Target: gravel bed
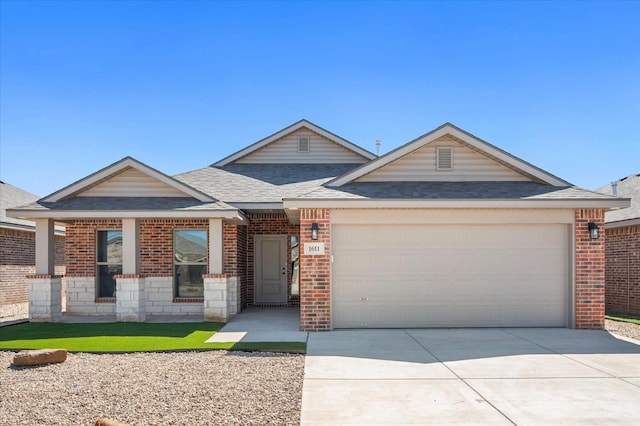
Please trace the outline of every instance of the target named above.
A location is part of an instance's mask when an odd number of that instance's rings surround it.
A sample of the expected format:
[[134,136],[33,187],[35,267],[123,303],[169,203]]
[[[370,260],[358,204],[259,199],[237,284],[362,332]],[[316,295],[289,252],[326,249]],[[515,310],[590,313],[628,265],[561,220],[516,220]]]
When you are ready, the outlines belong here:
[[605,329],[619,335],[635,339],[640,341],[640,324],[629,323],[627,322],[617,321],[605,319]]
[[12,367],[11,362],[14,352],[0,352],[0,423],[8,425],[93,425],[98,418],[103,417],[135,425],[232,425],[299,424],[303,383],[304,355],[289,354],[229,352],[225,351],[117,354],[69,354],[66,363],[35,367]]

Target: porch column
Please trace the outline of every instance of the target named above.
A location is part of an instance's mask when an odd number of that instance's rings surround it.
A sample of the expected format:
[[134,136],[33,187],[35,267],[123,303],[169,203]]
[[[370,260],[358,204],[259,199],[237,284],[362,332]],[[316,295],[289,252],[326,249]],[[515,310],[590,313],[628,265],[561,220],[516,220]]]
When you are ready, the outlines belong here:
[[139,270],[139,223],[137,219],[122,219],[122,234],[123,238],[122,247],[123,260],[122,269],[122,273],[126,275],[133,274],[138,274]]
[[223,231],[223,224],[222,219],[209,219],[209,274],[223,274],[223,268],[224,242]]
[[138,275],[139,269],[139,221],[136,219],[122,219],[122,253],[123,257],[122,270],[122,275],[116,275],[116,317],[118,321],[127,322],[144,322],[146,318],[145,307],[145,281],[143,277]]
[[29,293],[29,317],[31,321],[52,322],[60,321],[62,317],[61,290],[62,285],[60,276],[54,276],[55,252],[54,221],[49,219],[36,219],[36,233],[35,238],[36,242],[35,271],[35,275],[27,276],[28,289]]

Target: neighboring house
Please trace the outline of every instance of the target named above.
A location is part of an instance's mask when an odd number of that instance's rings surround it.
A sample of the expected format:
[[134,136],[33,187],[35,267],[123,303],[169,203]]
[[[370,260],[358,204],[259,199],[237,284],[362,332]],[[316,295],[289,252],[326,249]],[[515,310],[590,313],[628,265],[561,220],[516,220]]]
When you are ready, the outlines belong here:
[[[6,183],[0,181],[0,321],[10,318],[26,317],[28,313],[28,293],[26,276],[35,274],[35,224],[30,221],[15,218],[7,217],[6,209],[36,201],[39,197]],[[64,262],[64,228],[59,228],[55,236],[55,268],[56,274],[63,275],[65,271]]]
[[606,311],[613,314],[628,314],[640,316],[640,174],[628,176],[601,188],[597,191],[605,194],[631,198],[631,207],[605,213],[606,251]]
[[41,236],[36,276],[31,278],[32,287],[39,295],[30,306],[33,320],[55,321],[60,318],[57,296],[60,278],[53,274],[49,245],[53,220],[67,223],[67,313],[72,314],[115,314],[120,321],[144,321],[149,314],[201,314],[206,320],[226,320],[248,305],[300,306],[300,329],[313,331],[340,328],[419,327],[499,327],[522,326],[602,328],[604,323],[604,239],[592,239],[589,229],[603,227],[605,210],[628,207],[630,201],[580,189],[448,123],[380,157],[304,119],[207,167],[170,177],[132,158],[127,157],[32,204],[11,210],[10,215],[35,220]]

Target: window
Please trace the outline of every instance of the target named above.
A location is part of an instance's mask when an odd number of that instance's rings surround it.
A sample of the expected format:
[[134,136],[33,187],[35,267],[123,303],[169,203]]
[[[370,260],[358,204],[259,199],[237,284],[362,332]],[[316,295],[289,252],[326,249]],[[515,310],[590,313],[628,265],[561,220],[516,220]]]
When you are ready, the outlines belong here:
[[306,153],[310,152],[310,138],[307,136],[302,136],[298,137],[298,152],[302,153]]
[[436,171],[449,171],[453,170],[453,147],[448,147],[441,146],[436,148]]
[[207,264],[207,230],[176,230],[174,233],[174,275],[175,297],[180,298],[204,298],[204,289],[203,274],[206,274]]
[[122,262],[123,258],[122,251],[122,231],[118,230],[110,230],[106,231],[97,231],[97,238],[97,298],[110,298],[115,297],[116,289],[116,281],[114,276],[122,273]]

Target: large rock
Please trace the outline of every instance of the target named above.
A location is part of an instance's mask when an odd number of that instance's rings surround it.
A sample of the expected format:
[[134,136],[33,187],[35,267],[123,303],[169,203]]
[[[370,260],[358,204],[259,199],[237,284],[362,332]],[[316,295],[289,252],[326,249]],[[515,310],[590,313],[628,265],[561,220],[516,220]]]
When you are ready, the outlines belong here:
[[64,362],[67,358],[67,349],[43,349],[41,350],[25,350],[18,353],[14,356],[12,363],[15,366],[30,366]]
[[94,426],[128,426],[128,424],[122,423],[117,421],[104,418],[100,418],[96,421]]

